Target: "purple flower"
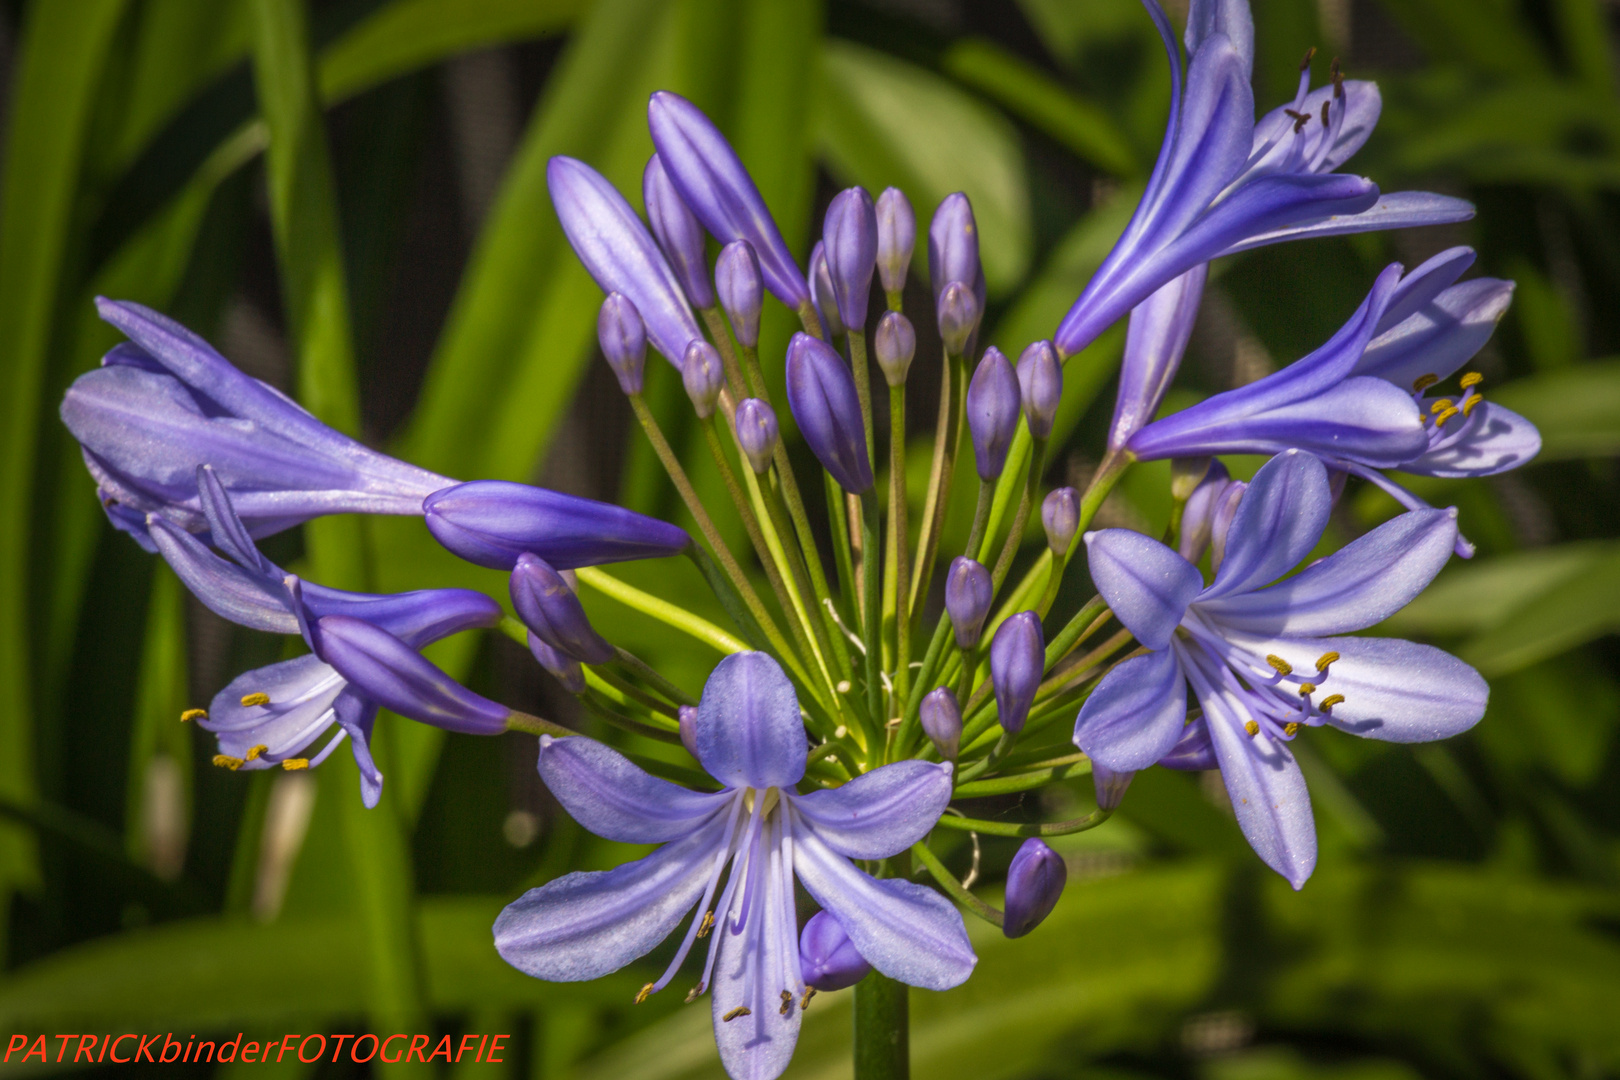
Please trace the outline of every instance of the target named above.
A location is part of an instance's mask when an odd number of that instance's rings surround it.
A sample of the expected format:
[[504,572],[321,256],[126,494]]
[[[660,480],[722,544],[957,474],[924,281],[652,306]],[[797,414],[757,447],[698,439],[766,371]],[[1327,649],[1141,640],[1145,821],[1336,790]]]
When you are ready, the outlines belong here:
[[1201,264],[1161,287],[1131,310],[1114,416],[1109,429],[1108,447],[1111,452],[1121,450],[1129,439],[1152,419],[1180,366],[1198,313],[1208,269],[1207,264]]
[[1051,912],[1060,897],[1067,880],[1067,868],[1063,859],[1039,838],[1032,837],[1025,840],[1014,857],[1008,870],[1003,931],[1007,938],[1023,937],[1041,923]]
[[916,342],[915,329],[905,315],[897,311],[888,311],[880,318],[874,337],[874,351],[878,364],[884,375],[886,383],[891,387],[899,387],[904,383],[915,354]]
[[618,292],[629,298],[641,316],[652,344],[678,369],[689,341],[704,338],[694,319],[680,281],[651,234],[622,195],[606,179],[588,165],[571,157],[557,156],[548,161],[546,182],[562,228],[580,261],[606,293]]
[[699,418],[706,420],[712,416],[725,382],[725,375],[720,355],[714,346],[705,341],[693,341],[688,346],[681,369],[683,384]]
[[643,185],[644,203],[651,228],[692,305],[701,309],[714,307],[714,291],[709,279],[705,252],[706,238],[701,225],[677,193],[662,165],[658,155],[653,154],[644,170]]
[[872,200],[864,188],[858,186],[844,190],[834,197],[824,218],[823,229],[824,254],[839,318],[843,325],[860,333],[866,326],[869,297],[878,251],[878,228]]
[[966,418],[972,438],[978,475],[985,482],[995,481],[1002,472],[1016,429],[1020,413],[1021,399],[1019,380],[1012,365],[1000,350],[992,346],[987,348],[970,382],[966,396]]
[[994,589],[989,570],[969,556],[959,556],[953,559],[948,570],[945,588],[945,608],[952,623],[957,645],[962,649],[971,649],[977,645],[993,599]]
[[848,988],[858,982],[871,970],[871,966],[860,954],[842,926],[831,912],[822,910],[808,920],[800,936],[800,962],[805,983],[819,991],[831,991]]
[[1333,84],[1311,93],[1307,66],[1294,101],[1255,123],[1250,78],[1253,60],[1252,26],[1246,4],[1229,0],[1195,0],[1189,13],[1186,41],[1189,56],[1185,85],[1169,20],[1156,2],[1147,4],[1171,60],[1172,100],[1166,136],[1143,198],[1123,235],[1060,325],[1054,341],[1063,356],[1075,355],[1114,322],[1172,280],[1217,257],[1288,239],[1465,220],[1474,212],[1467,202],[1427,193],[1381,195],[1370,179],[1334,172],[1368,139],[1382,106],[1375,84],[1342,80],[1335,67]]
[[835,340],[845,335],[848,331],[837,304],[836,294],[829,269],[826,262],[824,242],[818,241],[812,250],[809,281],[812,300],[822,322],[829,340]]
[[607,503],[513,482],[501,481],[472,481],[434,493],[424,504],[426,526],[440,543],[455,554],[475,564],[510,571],[522,553],[531,552],[559,569],[679,554],[691,540],[680,528]]
[[759,263],[751,244],[742,239],[726,245],[721,251],[716,263],[715,276],[716,290],[739,343],[749,348],[758,347],[763,291]]
[[1239,501],[1247,487],[1247,483],[1232,480],[1226,467],[1220,461],[1211,461],[1207,471],[1186,502],[1181,522],[1178,550],[1185,559],[1196,564],[1207,550],[1213,547],[1212,564],[1217,572],[1224,552],[1226,534]]
[[1050,437],[1062,395],[1062,367],[1053,347],[1049,341],[1038,341],[1026,347],[1021,354],[1017,366],[1021,403],[1029,430],[1034,438],[1044,440]]
[[526,640],[531,653],[543,669],[556,678],[566,691],[576,695],[584,692],[587,685],[582,667],[578,660],[551,647],[531,631],[526,631]]
[[1083,705],[1076,723],[1074,742],[1097,763],[1117,772],[1140,770],[1168,756],[1197,756],[1197,746],[1185,747],[1188,683],[1203,709],[1203,721],[1240,825],[1259,856],[1299,889],[1315,867],[1316,844],[1308,792],[1288,745],[1302,728],[1329,724],[1354,734],[1396,742],[1430,741],[1465,731],[1482,717],[1488,690],[1474,669],[1433,647],[1404,641],[1341,635],[1371,626],[1403,607],[1425,587],[1449,558],[1456,534],[1455,510],[1409,511],[1291,577],[1284,577],[1312,552],[1327,524],[1332,498],[1326,469],[1310,454],[1291,450],[1263,465],[1241,499],[1227,537],[1225,560],[1209,587],[1191,562],[1156,541],[1126,529],[1086,534],[1092,579],[1116,616],[1152,653],[1125,661],[1108,673]]
[[724,244],[747,239],[757,255],[767,288],[786,306],[798,310],[809,298],[809,288],[753,180],[722,133],[695,105],[671,91],[654,92],[648,106],[649,127],[656,150],[677,192],[707,230]]
[[518,559],[510,578],[510,592],[514,609],[529,631],[553,649],[584,663],[601,664],[614,658],[614,648],[591,626],[578,598],[564,577],[543,560],[525,552]]
[[[216,614],[246,627],[284,634],[302,634],[313,653],[245,673],[217,694],[199,725],[216,734],[220,752],[214,761],[231,769],[306,768],[320,764],[347,737],[361,773],[362,798],[368,807],[378,802],[383,778],[369,755],[369,737],[378,706],[391,704],[352,684],[336,667],[320,628],[333,619],[379,629],[410,652],[462,630],[493,625],[500,620],[500,607],[483,594],[463,589],[437,589],[391,595],[353,593],[302,582],[264,558],[236,514],[220,480],[205,466],[195,480],[212,538],[229,560],[209,549],[201,539],[157,514],[147,517],[151,542],[196,597]],[[307,749],[336,723],[339,731],[312,755]],[[453,718],[441,725],[456,730],[471,729]],[[504,714],[486,733],[504,730]]]
[[645,327],[633,303],[621,293],[613,292],[606,297],[599,312],[598,323],[598,339],[604,358],[614,373],[622,391],[627,395],[637,395],[643,391],[646,344]]
[[925,695],[920,706],[920,720],[921,726],[943,759],[954,762],[958,756],[963,728],[963,721],[959,704],[954,692],[950,687],[940,686]]
[[1080,500],[1079,492],[1074,487],[1060,487],[1049,493],[1043,501],[1041,513],[1043,526],[1050,549],[1055,556],[1062,557],[1066,554],[1079,526]]
[[939,205],[930,224],[928,254],[929,270],[933,292],[937,299],[950,283],[959,282],[971,290],[982,277],[976,220],[968,197],[959,191],[946,197]]
[[756,474],[764,474],[769,468],[779,440],[779,422],[775,413],[769,404],[757,398],[746,398],[738,404],[735,414],[735,427],[738,443]]
[[878,229],[877,264],[879,276],[887,293],[897,295],[903,291],[916,240],[916,221],[912,206],[902,191],[894,187],[888,187],[879,195],[875,210]]
[[938,296],[936,307],[937,323],[946,352],[957,357],[970,354],[982,311],[981,301],[970,287],[960,282],[950,282]]
[[647,954],[697,908],[664,975],[644,986],[643,997],[662,989],[673,979],[701,934],[710,936],[705,970],[689,998],[710,990],[714,1028],[722,1063],[732,1076],[770,1080],[782,1072],[792,1054],[809,985],[801,954],[794,899],[795,878],[835,920],[861,958],[888,977],[938,991],[963,983],[976,962],[959,913],[943,896],[908,880],[870,878],[849,861],[892,856],[926,835],[950,800],[951,767],[912,760],[881,766],[838,788],[799,795],[794,787],[804,774],[808,748],[796,697],[780,667],[763,653],[741,653],[725,658],[709,677],[693,726],[696,757],[723,790],[711,793],[691,791],[650,776],[611,748],[585,738],[540,739],[539,772],[554,796],[585,827],[610,841],[664,845],[646,857],[606,872],[575,872],[529,892],[506,908],[494,925],[496,947],[510,964],[537,978],[570,982],[599,978]]
[[990,669],[998,710],[998,721],[1007,734],[1016,735],[1023,729],[1044,671],[1044,637],[1039,616],[1034,611],[1023,611],[1010,616],[998,627],[990,647]]
[[803,437],[825,469],[849,494],[860,494],[873,487],[874,479],[866,448],[863,424],[854,379],[841,357],[824,342],[799,331],[790,341],[786,359],[786,383],[789,406]]
[[321,515],[333,513],[421,514],[423,498],[454,481],[377,453],[325,425],[280,392],[238,370],[197,335],[167,317],[136,303],[96,298],[100,316],[131,338],[105,354],[101,367],[78,377],[67,391],[60,410],[62,420],[79,443],[110,521],[152,551],[144,518],[159,513],[194,532],[205,528],[205,517],[196,483],[197,466],[209,464],[253,536],[265,536]]

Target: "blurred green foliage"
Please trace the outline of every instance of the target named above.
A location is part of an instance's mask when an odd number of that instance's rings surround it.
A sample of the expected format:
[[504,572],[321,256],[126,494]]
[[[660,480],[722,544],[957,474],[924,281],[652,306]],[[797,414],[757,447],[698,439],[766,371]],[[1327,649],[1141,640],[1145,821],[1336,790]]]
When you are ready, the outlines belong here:
[[[1119,231],[1159,144],[1168,94],[1158,42],[1133,0],[880,4],[830,0],[290,0],[35,0],[8,4],[10,62],[0,239],[0,764],[0,910],[6,914],[0,1024],[6,1031],[435,1029],[515,1032],[510,1072],[540,1077],[715,1076],[707,1006],[629,1005],[639,972],[565,988],[519,977],[493,954],[488,923],[522,887],[633,855],[548,811],[521,739],[479,741],[385,718],[375,748],[388,780],[383,806],[364,812],[346,754],[309,779],[214,771],[208,740],[173,718],[243,667],[276,659],[278,644],[208,623],[164,569],[106,526],[55,408],[65,385],[117,340],[88,303],[101,292],[165,309],[217,340],[232,300],[268,265],[273,318],[295,359],[287,385],[324,418],[450,476],[532,479],[574,439],[628,436],[622,417],[600,429],[568,422],[590,397],[596,290],[563,241],[542,182],[545,160],[560,152],[590,160],[639,203],[646,93],[667,86],[694,98],[727,130],[800,253],[834,185],[902,186],[924,215],[948,191],[969,192],[982,229],[992,339],[1009,351],[1050,332]],[[1380,78],[1385,119],[1355,167],[1389,188],[1419,186],[1472,197],[1481,212],[1466,228],[1295,244],[1223,265],[1179,392],[1186,401],[1300,356],[1339,324],[1382,264],[1468,241],[1481,249],[1480,271],[1517,280],[1515,305],[1480,362],[1488,393],[1537,422],[1546,442],[1538,463],[1498,481],[1422,482],[1425,498],[1458,506],[1481,555],[1451,568],[1388,629],[1451,647],[1493,679],[1491,711],[1471,735],[1418,749],[1319,734],[1302,744],[1324,850],[1315,878],[1297,895],[1253,860],[1210,783],[1157,770],[1140,775],[1114,823],[1066,843],[1072,885],[1049,924],[1018,942],[976,931],[980,971],[959,991],[912,995],[918,1076],[1394,1080],[1415,1076],[1583,1078],[1620,1075],[1620,474],[1620,359],[1620,304],[1620,109],[1614,74],[1615,9],[1597,0],[1256,0],[1258,101],[1282,102],[1308,45],[1347,55],[1352,75]],[[488,49],[527,50],[527,117],[466,251],[452,236],[406,252],[413,184],[449,152],[428,116],[447,62]],[[382,590],[463,583],[504,596],[500,578],[449,558],[413,520],[333,521],[307,528],[278,552],[324,582]],[[1120,344],[1114,333],[1071,362],[1052,484],[1095,462]],[[418,371],[391,353],[389,289],[423,252],[457,275]],[[693,690],[718,656],[601,594],[585,594],[597,625]],[[602,477],[572,485],[679,521],[678,507],[641,440],[627,438]],[[542,695],[499,643],[468,635],[435,648],[434,659],[487,691]],[[829,994],[810,1011],[792,1077],[847,1074],[848,998]],[[631,564],[614,576],[725,621],[686,568]],[[1168,512],[1161,476],[1143,469],[1109,506],[1116,520],[1156,530]],[[1380,492],[1352,487],[1335,522],[1339,544],[1396,511]],[[673,439],[697,446],[677,382],[660,365],[649,375]],[[986,839],[982,869],[994,881],[1013,845]],[[779,355],[790,323],[771,312],[763,355]],[[1077,794],[1061,785],[1032,797],[1056,811]],[[373,403],[383,396],[407,404],[385,425]],[[971,509],[949,519],[959,547]]]

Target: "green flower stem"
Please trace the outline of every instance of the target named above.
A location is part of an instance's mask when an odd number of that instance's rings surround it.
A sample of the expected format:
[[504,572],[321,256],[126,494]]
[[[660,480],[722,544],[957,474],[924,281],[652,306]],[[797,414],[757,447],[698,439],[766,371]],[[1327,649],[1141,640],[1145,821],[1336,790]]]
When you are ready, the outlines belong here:
[[852,748],[840,740],[831,739],[811,749],[807,759],[807,769],[817,761],[830,760],[841,766],[845,773],[845,780],[861,775],[861,770],[852,753]]
[[[616,728],[658,741],[682,745],[678,732],[661,729],[623,715],[610,707],[614,702],[600,691],[589,685],[585,692],[576,696],[578,700],[587,711]],[[587,682],[591,674],[587,668]]]
[[1092,635],[1111,615],[1102,596],[1094,596],[1075,613],[1064,627],[1047,645],[1044,660],[1045,670],[1049,671],[1073,649]]
[[944,891],[970,912],[999,928],[1004,925],[1004,913],[975,896],[956,879],[933,852],[927,846],[925,842],[919,841],[912,846],[911,852],[927,869]]
[[1010,750],[1018,737],[1013,733],[1003,731],[995,746],[988,755],[966,768],[959,771],[956,776],[956,784],[967,783],[988,772],[995,770]]
[[833,654],[841,679],[853,678],[853,667],[846,643],[835,619],[835,609],[831,605],[833,595],[825,575],[820,553],[800,489],[790,462],[784,441],[779,439],[773,457],[774,471],[778,484],[778,492],[791,520],[805,569],[809,577],[811,593],[815,600],[827,639],[833,643]]
[[[809,564],[805,561],[803,548],[790,542],[798,526],[789,520],[789,512],[781,481],[785,464],[784,456],[760,488],[761,501],[767,511],[767,518],[773,531],[780,537],[780,544],[805,603],[818,609],[815,615],[807,616],[807,620],[825,656],[831,657],[837,679],[853,678],[853,668],[847,644],[838,630],[823,599],[830,599],[818,549],[811,543]],[[778,482],[774,488],[770,486],[770,476]],[[796,486],[792,491],[796,500],[798,495]]]
[[738,343],[738,350],[741,355],[751,395],[771,405],[768,387],[761,369],[756,348]]
[[1092,768],[1089,759],[1054,766],[958,784],[954,791],[953,798],[976,798],[1017,793],[1041,787],[1049,783],[1077,777],[1090,775]]
[[615,646],[616,659],[618,663],[654,688],[668,701],[676,705],[689,705],[694,706],[698,703],[697,699],[665,678],[643,660],[623,648]]
[[721,356],[729,387],[735,400],[746,397],[744,375],[733,347],[733,340],[719,308],[711,307],[699,309],[712,340]]
[[862,417],[868,461],[876,462],[874,437],[871,384],[868,352],[863,328],[851,328],[847,335],[847,342],[852,363],[852,370]]
[[999,590],[1010,571],[1012,562],[1020,546],[1031,509],[1038,494],[1040,479],[1044,469],[1046,446],[1046,439],[1034,440],[1024,491],[1017,506],[1011,527],[992,571],[993,589]]
[[946,513],[963,425],[967,375],[965,358],[947,353],[941,387],[932,464],[925,498],[914,577],[909,605],[910,616],[916,619],[923,600],[927,583],[931,577]]
[[506,723],[507,730],[537,735],[550,735],[554,737],[566,737],[579,734],[577,732],[550,721],[519,711],[514,710],[508,717]]
[[887,729],[882,680],[881,601],[881,584],[878,579],[881,562],[880,521],[879,499],[873,489],[862,494],[860,501],[862,521],[862,595],[864,603],[863,632],[865,643],[865,668],[867,709],[874,726],[872,748],[882,748]]
[[749,650],[748,644],[704,619],[664,600],[636,588],[594,567],[575,570],[577,580],[596,591],[691,637],[725,655]]
[[988,835],[1011,837],[1042,837],[1068,835],[1092,829],[1106,821],[1113,811],[1098,809],[1080,818],[1055,823],[1030,823],[1024,824],[959,817],[949,814],[942,816],[936,826]]
[[840,603],[834,606],[847,629],[854,620],[853,611],[858,610],[858,590],[845,492],[831,476],[823,471],[822,475],[830,528],[840,582]]
[[825,341],[827,337],[818,313],[810,299],[805,299],[796,310],[804,330],[812,336]]
[[655,725],[673,730],[678,729],[678,713],[675,706],[658,696],[640,687],[613,668],[617,665],[611,664],[598,666],[582,665],[588,684],[599,690],[610,687],[615,693],[608,695],[621,705],[636,704],[654,721]]
[[1052,696],[1103,664],[1110,656],[1132,640],[1133,636],[1129,630],[1123,628],[1088,652],[1056,667],[1037,690],[1036,700],[1041,701]]
[[[903,383],[889,390],[890,414],[890,549],[894,554],[894,566],[892,595],[897,598],[910,596],[910,559],[905,460],[906,456],[906,412],[905,387]],[[902,704],[909,702],[911,646],[911,619],[897,614],[895,618],[895,700]]]

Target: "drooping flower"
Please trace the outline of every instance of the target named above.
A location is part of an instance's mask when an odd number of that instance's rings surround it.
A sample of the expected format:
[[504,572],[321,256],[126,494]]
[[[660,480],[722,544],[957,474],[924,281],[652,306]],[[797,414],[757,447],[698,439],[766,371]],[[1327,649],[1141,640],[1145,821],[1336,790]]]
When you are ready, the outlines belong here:
[[[147,518],[151,542],[199,600],[221,617],[249,628],[303,636],[313,653],[245,673],[217,694],[199,725],[217,734],[220,752],[215,762],[231,769],[308,768],[319,764],[348,737],[361,775],[362,798],[368,807],[379,800],[383,778],[370,756],[369,738],[379,701],[356,687],[330,663],[320,629],[332,619],[378,628],[413,651],[462,630],[493,625],[501,618],[500,606],[481,593],[463,589],[432,589],[393,595],[354,593],[302,582],[261,555],[214,472],[203,466],[195,480],[212,537],[229,560],[209,549],[200,538],[156,513]],[[504,730],[503,716],[486,724],[474,718],[449,718],[440,726],[489,735]],[[313,755],[307,750],[336,723],[340,730]]]
[[914,986],[943,990],[964,982],[976,962],[959,913],[943,896],[907,880],[871,878],[848,860],[884,858],[906,849],[931,829],[951,797],[950,765],[909,760],[879,767],[838,788],[797,794],[808,756],[806,738],[793,688],[775,661],[761,653],[738,653],[723,660],[709,679],[692,725],[696,756],[722,790],[695,792],[652,777],[609,747],[585,738],[541,739],[538,769],[551,792],[575,819],[596,834],[620,842],[663,844],[649,856],[606,872],[574,872],[529,892],[506,908],[495,924],[496,947],[507,961],[535,978],[580,982],[616,971],[652,950],[696,909],[675,956],[662,976],[642,988],[643,999],[673,981],[699,937],[711,935],[706,964],[688,1000],[710,991],[715,1034],[723,1063],[731,1077],[771,1080],[787,1066],[810,993],[802,962],[794,898],[794,878],[832,915],[862,958],[885,975]]
[[1201,722],[1246,837],[1262,859],[1299,889],[1315,867],[1316,843],[1308,791],[1288,744],[1305,728],[1327,724],[1357,735],[1402,743],[1442,739],[1470,728],[1483,715],[1488,688],[1474,669],[1436,648],[1406,641],[1343,635],[1374,625],[1411,601],[1446,563],[1456,536],[1455,510],[1409,511],[1291,577],[1284,577],[1312,551],[1327,525],[1332,499],[1326,468],[1310,454],[1289,450],[1264,465],[1242,497],[1227,535],[1225,559],[1210,586],[1184,557],[1150,537],[1117,528],[1086,534],[1092,579],[1115,615],[1152,653],[1120,663],[1102,681],[1080,709],[1074,742],[1096,762],[1115,772],[1137,771],[1170,756],[1198,756],[1197,735],[1186,725],[1188,683],[1204,711]]
[[1214,258],[1289,239],[1459,221],[1472,216],[1472,206],[1462,200],[1417,192],[1382,195],[1369,179],[1335,172],[1369,137],[1382,107],[1376,84],[1344,80],[1335,66],[1331,85],[1312,92],[1308,59],[1294,101],[1255,122],[1251,78],[1254,52],[1252,20],[1245,0],[1193,0],[1185,38],[1188,54],[1185,84],[1170,21],[1156,2],[1146,3],[1170,58],[1172,97],[1167,133],[1146,190],[1125,232],[1061,323],[1054,340],[1062,355],[1073,356],[1110,325],[1173,280]]
[[101,317],[130,337],[103,357],[102,366],[77,378],[65,394],[59,413],[78,442],[111,523],[151,550],[144,518],[160,513],[192,532],[205,528],[205,516],[196,484],[196,468],[208,463],[253,536],[265,536],[321,515],[337,513],[421,514],[424,497],[455,482],[373,451],[327,426],[274,388],[241,372],[196,334],[163,315],[136,303],[96,298]]

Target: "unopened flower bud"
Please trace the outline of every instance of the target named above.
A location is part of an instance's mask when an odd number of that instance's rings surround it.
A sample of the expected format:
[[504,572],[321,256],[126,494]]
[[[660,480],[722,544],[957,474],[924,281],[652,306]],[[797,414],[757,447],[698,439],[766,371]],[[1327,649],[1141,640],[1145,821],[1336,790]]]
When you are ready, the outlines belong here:
[[645,327],[634,304],[622,294],[615,292],[609,294],[602,304],[598,320],[598,336],[603,355],[613,371],[623,392],[628,395],[641,394],[644,382],[644,369],[647,341]]
[[1024,842],[1010,864],[1007,881],[1003,930],[1008,938],[1022,937],[1039,925],[1053,910],[1066,883],[1067,869],[1064,860],[1039,838],[1031,837]]
[[600,664],[612,659],[615,651],[591,626],[579,600],[563,576],[543,560],[530,553],[523,553],[518,559],[510,579],[510,594],[517,614],[529,631],[552,648],[585,663]]
[[1025,348],[1018,361],[1017,372],[1024,414],[1031,434],[1034,438],[1044,440],[1050,437],[1062,395],[1062,367],[1052,343],[1043,340],[1034,343]]
[[477,565],[510,571],[523,552],[535,553],[559,570],[634,559],[658,558],[678,554],[691,540],[680,528],[617,506],[515,482],[487,480],[454,485],[429,495],[423,502],[424,522],[434,538],[451,552]]
[[527,641],[531,653],[542,668],[556,678],[566,691],[572,694],[583,694],[587,684],[579,661],[549,646],[531,631],[527,632]]
[[695,727],[698,711],[695,706],[682,705],[677,708],[680,740],[683,746],[693,758],[698,758]]
[[981,479],[987,482],[997,479],[1003,470],[1019,417],[1021,396],[1018,379],[1011,364],[1000,350],[992,346],[985,351],[968,388],[966,398],[966,415],[974,446],[977,471]]
[[929,233],[929,272],[936,298],[951,282],[961,282],[971,287],[980,275],[979,247],[976,223],[970,202],[965,194],[958,192],[946,197],[938,206],[931,222]]
[[964,650],[973,648],[977,645],[993,599],[993,588],[990,573],[982,564],[967,556],[958,556],[950,563],[945,588],[945,607],[953,626],[957,645]]
[[1117,772],[1094,762],[1092,770],[1096,800],[1099,808],[1105,810],[1114,810],[1120,805],[1135,774],[1134,771]]
[[980,313],[980,305],[971,287],[959,281],[949,283],[939,295],[936,310],[939,331],[946,351],[953,355],[962,355],[978,324]]
[[990,648],[991,676],[998,708],[998,720],[1005,732],[1015,735],[1023,729],[1043,676],[1045,643],[1040,619],[1034,611],[1023,611],[1010,616],[998,627]]
[[889,186],[878,198],[875,211],[877,223],[877,266],[885,291],[892,296],[900,294],[904,289],[916,239],[916,223],[912,205],[901,190]]
[[1206,465],[1201,479],[1186,498],[1181,520],[1178,550],[1188,561],[1197,564],[1210,544],[1214,528],[1216,515],[1232,482],[1228,470],[1218,460],[1202,459]]
[[890,311],[885,313],[879,321],[875,336],[874,350],[878,364],[889,387],[897,387],[903,385],[915,353],[916,343],[915,330],[910,321],[900,312]]
[[853,377],[841,358],[828,344],[800,331],[791,338],[786,357],[786,386],[790,409],[804,439],[825,469],[847,492],[858,495],[872,488],[874,479],[865,443],[864,427]]
[[656,153],[649,160],[644,173],[643,184],[644,203],[651,229],[691,303],[701,309],[714,306],[714,294],[708,277],[705,251],[706,235],[700,223],[676,191]]
[[815,307],[821,318],[829,340],[834,340],[846,334],[847,330],[837,306],[834,289],[826,261],[824,243],[818,242],[812,251],[809,280],[811,294]]
[[511,710],[465,688],[391,632],[364,620],[344,615],[330,615],[317,620],[311,637],[317,655],[351,683],[361,694],[398,714],[451,731],[484,735],[503,733]]
[[878,246],[877,226],[872,200],[864,188],[857,186],[844,190],[834,197],[825,216],[823,231],[824,256],[840,321],[857,332],[863,332],[866,324],[869,297]]
[[682,365],[682,380],[699,418],[705,420],[713,415],[718,398],[725,381],[722,362],[717,350],[705,341],[693,341],[688,346]]
[[1062,557],[1069,550],[1078,527],[1080,511],[1080,495],[1074,487],[1061,487],[1048,494],[1042,505],[1042,520],[1050,549],[1055,556]]
[[920,704],[920,721],[923,729],[945,761],[954,761],[959,753],[963,724],[960,708],[954,691],[948,687],[940,686],[926,695]]
[[763,474],[769,469],[779,438],[779,423],[773,409],[763,400],[748,397],[738,404],[735,415],[735,422],[737,438],[742,450],[756,474]]
[[763,298],[763,285],[759,263],[753,248],[746,240],[736,240],[722,249],[716,263],[715,274],[716,292],[739,343],[749,348],[757,347]]
[[1211,517],[1210,548],[1212,570],[1218,572],[1224,558],[1229,528],[1248,485],[1241,481],[1233,481],[1228,483],[1215,502]]
[[858,982],[871,970],[871,966],[858,952],[843,927],[829,910],[821,910],[807,922],[800,936],[800,965],[805,982],[819,991],[832,991],[846,988]]

